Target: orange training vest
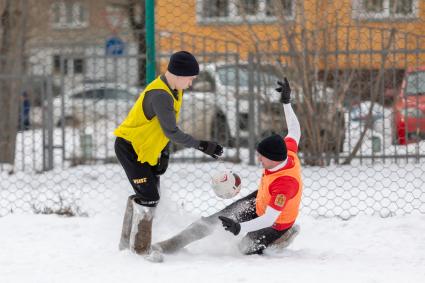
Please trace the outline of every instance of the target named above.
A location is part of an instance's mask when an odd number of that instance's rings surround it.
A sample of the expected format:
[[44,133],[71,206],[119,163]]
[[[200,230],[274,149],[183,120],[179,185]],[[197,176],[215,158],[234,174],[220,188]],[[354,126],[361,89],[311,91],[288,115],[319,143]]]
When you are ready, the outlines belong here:
[[284,208],[278,218],[275,222],[275,224],[283,224],[290,223],[294,222],[298,215],[299,207],[301,199],[302,192],[302,188],[301,169],[300,162],[297,156],[294,152],[288,150],[288,157],[291,156],[294,160],[294,165],[292,168],[280,170],[274,173],[267,175],[263,174],[260,185],[258,191],[256,201],[256,212],[259,217],[264,214],[271,197],[269,190],[269,187],[275,179],[285,176],[289,176],[294,178],[298,181],[299,185],[299,189],[296,195],[292,199],[287,199]]

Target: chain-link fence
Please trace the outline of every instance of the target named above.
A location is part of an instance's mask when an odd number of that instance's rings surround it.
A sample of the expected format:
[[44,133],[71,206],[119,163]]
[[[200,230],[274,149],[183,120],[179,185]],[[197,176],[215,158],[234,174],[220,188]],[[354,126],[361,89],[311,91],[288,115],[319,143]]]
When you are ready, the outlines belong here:
[[[199,139],[215,140],[225,146],[225,157],[217,163],[195,150],[174,145],[171,165],[161,180],[162,197],[172,199],[176,205],[194,213],[206,215],[230,203],[214,196],[210,188],[210,175],[217,170],[232,169],[242,177],[242,196],[256,189],[262,172],[255,159],[255,145],[263,137],[273,132],[285,134],[286,126],[282,108],[274,92],[276,81],[285,76],[290,80],[293,91],[293,106],[301,124],[302,135],[300,156],[303,163],[304,194],[301,213],[330,217],[336,216],[346,219],[359,214],[376,214],[383,217],[414,212],[425,213],[424,168],[425,140],[425,71],[424,2],[412,0],[354,1],[242,0],[214,1],[200,0],[174,2],[166,0],[155,3],[155,52],[157,75],[165,70],[170,55],[177,50],[188,50],[197,57],[202,71],[185,95],[179,127]],[[131,190],[122,168],[116,163],[113,130],[124,118],[144,86],[147,62],[144,26],[144,5],[136,1],[46,1],[39,1],[37,7],[25,6],[28,16],[20,41],[24,56],[22,71],[7,75],[11,62],[1,61],[0,75],[2,116],[16,123],[16,128],[2,124],[0,174],[0,215],[20,211],[41,213],[62,209],[91,214],[106,210],[119,211]],[[16,148],[13,160],[7,157],[12,147],[6,141],[12,141]],[[3,25],[0,38],[7,36],[11,26]],[[44,18],[39,16],[49,10]]]

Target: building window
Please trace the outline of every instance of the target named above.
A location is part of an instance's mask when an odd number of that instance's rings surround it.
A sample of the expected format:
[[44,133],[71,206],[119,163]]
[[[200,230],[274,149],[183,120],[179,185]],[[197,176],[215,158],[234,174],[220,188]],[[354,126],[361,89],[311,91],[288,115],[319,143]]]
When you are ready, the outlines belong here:
[[390,4],[389,8],[391,12],[392,10],[391,14],[400,15],[413,15],[415,3],[413,3],[418,1],[416,0],[392,0],[389,2]]
[[366,19],[393,19],[414,18],[418,16],[418,0],[355,0],[353,8],[353,15],[355,18]]
[[384,10],[383,1],[381,0],[373,0],[365,1],[363,0],[363,4],[365,12],[372,13],[378,13]]
[[252,16],[256,16],[259,12],[259,0],[241,0],[237,2],[238,14],[240,16],[248,15]]
[[84,74],[84,60],[81,58],[77,58],[73,60],[74,74]]
[[215,18],[228,17],[229,15],[229,0],[204,0],[202,4],[202,17],[205,18]]
[[[130,26],[128,17],[127,12],[125,7],[112,5],[113,4],[108,4],[106,7],[105,11],[105,15],[104,15],[106,23],[111,31],[115,32],[119,29],[128,29]],[[137,18],[137,11],[135,11],[137,20],[140,20],[140,18]]]
[[287,19],[295,19],[295,0],[197,0],[197,20],[201,23],[215,23],[219,22],[226,23],[241,23],[246,20],[250,22],[272,22],[276,21],[278,17],[282,15]]
[[294,1],[292,0],[281,0],[277,3],[276,0],[266,0],[266,15],[269,16],[274,16],[279,15],[278,11],[282,11],[284,16],[287,18],[291,18],[294,17]]
[[84,74],[85,68],[85,63],[84,58],[67,58],[60,55],[53,55],[53,73],[56,74],[62,74],[66,75],[71,74]]
[[67,73],[68,75],[68,60],[64,59],[63,61],[62,58],[60,55],[53,55],[53,73],[56,74],[60,74],[62,73],[66,75]]
[[88,26],[88,13],[86,7],[81,2],[67,1],[57,1],[52,4],[51,9],[51,23],[54,28],[83,28]]

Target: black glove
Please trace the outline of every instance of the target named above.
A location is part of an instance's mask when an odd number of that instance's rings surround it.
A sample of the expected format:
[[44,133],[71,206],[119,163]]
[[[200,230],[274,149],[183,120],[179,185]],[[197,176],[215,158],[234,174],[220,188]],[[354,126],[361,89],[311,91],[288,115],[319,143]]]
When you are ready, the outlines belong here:
[[156,175],[161,175],[165,173],[168,167],[169,161],[170,152],[169,151],[169,144],[167,144],[167,145],[162,151],[159,159],[157,165],[153,167],[153,173]]
[[222,216],[217,217],[222,221],[222,224],[225,229],[226,230],[234,234],[234,235],[238,235],[241,229],[241,225],[238,223],[229,218]]
[[211,156],[216,159],[223,154],[223,147],[215,142],[209,141],[200,141],[200,144],[197,149]]
[[290,103],[290,99],[291,89],[288,81],[286,77],[284,78],[284,82],[280,81],[277,82],[279,86],[279,87],[275,90],[281,94],[280,101],[282,103],[286,104]]

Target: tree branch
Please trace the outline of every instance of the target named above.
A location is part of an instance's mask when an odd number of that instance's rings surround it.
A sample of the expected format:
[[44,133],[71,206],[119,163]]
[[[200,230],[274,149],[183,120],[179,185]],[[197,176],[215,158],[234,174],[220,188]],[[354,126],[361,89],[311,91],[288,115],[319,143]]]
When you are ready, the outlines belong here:
[[378,75],[377,79],[372,92],[371,103],[366,119],[366,123],[362,133],[353,150],[346,159],[343,163],[343,165],[348,165],[351,161],[356,155],[363,141],[367,131],[373,124],[372,115],[375,102],[378,93],[381,88],[383,81],[383,76],[385,69],[385,63],[389,52],[388,51],[391,47],[393,43],[395,37],[396,29],[392,28],[390,31],[390,36],[385,47],[384,45],[381,61],[381,66]]

